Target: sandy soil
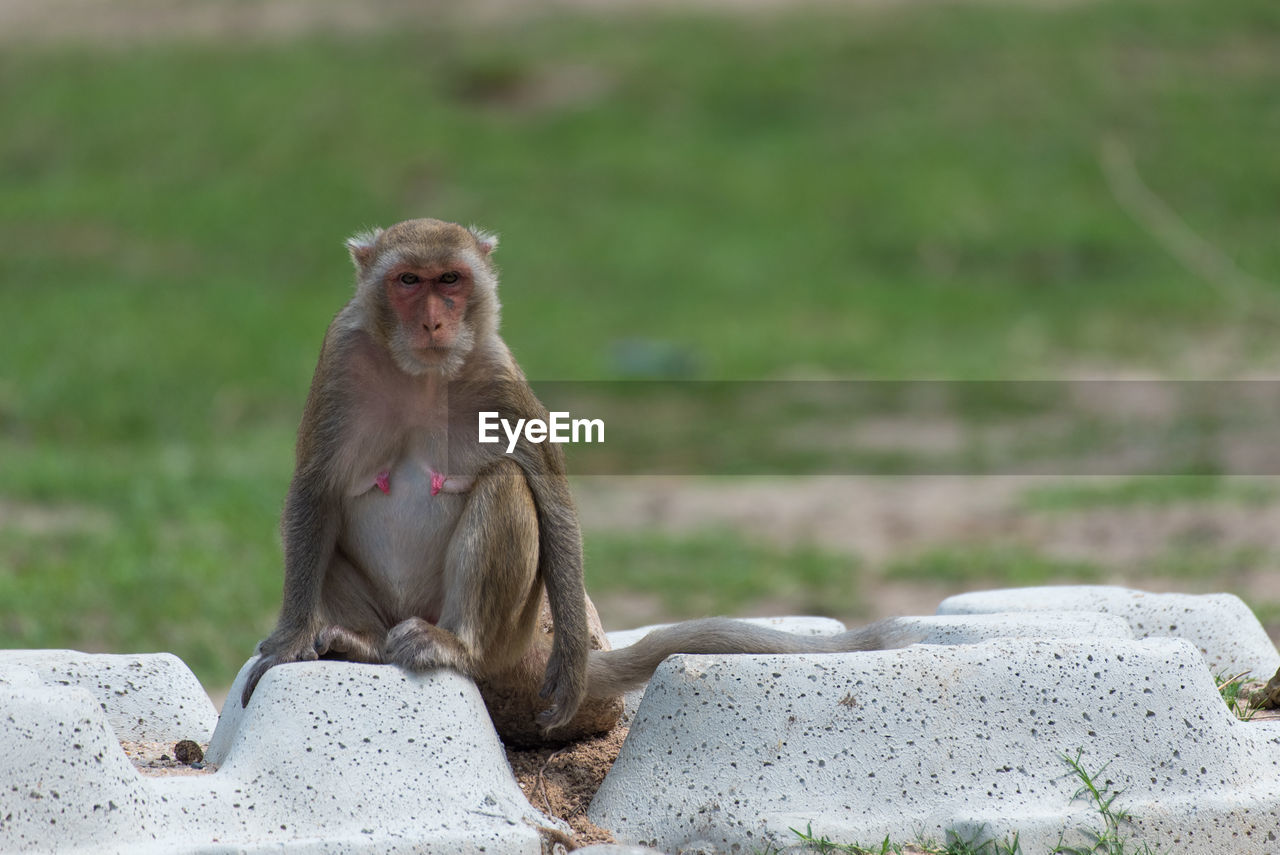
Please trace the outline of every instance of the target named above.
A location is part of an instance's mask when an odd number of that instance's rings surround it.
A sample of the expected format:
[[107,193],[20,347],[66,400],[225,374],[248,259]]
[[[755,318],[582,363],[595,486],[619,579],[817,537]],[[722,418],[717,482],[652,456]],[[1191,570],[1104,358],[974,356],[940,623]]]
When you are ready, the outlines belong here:
[[[201,40],[233,38],[239,40],[271,41],[316,32],[337,32],[354,35],[406,25],[430,26],[443,20],[482,24],[518,16],[526,17],[560,9],[574,9],[614,14],[648,8],[686,9],[692,6],[738,12],[766,11],[794,5],[832,5],[838,0],[537,0],[472,0],[464,5],[437,0],[368,0],[359,4],[334,0],[245,0],[221,3],[214,0],[19,0],[5,0],[0,3],[0,43],[91,41],[124,45],[174,39]],[[870,6],[929,0],[855,0],[862,5]]]
[[[162,742],[144,742],[122,741],[121,745],[126,755],[141,775],[152,777],[196,776],[210,774],[216,771],[217,766],[203,764],[203,753],[208,749],[208,743],[195,743],[200,751],[193,755],[185,754],[183,749],[177,747],[182,743]],[[187,762],[177,759],[180,756],[188,758]]]
[[[479,24],[569,9],[605,14],[621,14],[654,9],[685,11],[691,8],[741,14],[766,14],[786,7],[856,5],[869,8],[941,2],[937,0],[474,0],[462,5],[441,0],[368,0],[360,4],[334,0],[240,0],[233,2],[207,0],[1,0],[0,5],[0,43],[61,42],[93,42],[123,45],[175,39],[197,40],[224,39],[270,41],[315,32],[330,32],[354,35],[401,26],[431,26],[444,20]],[[1013,4],[1051,7],[1076,3],[1082,0],[1007,0]]]
[[597,826],[586,817],[586,810],[616,758],[628,731],[627,727],[619,726],[605,735],[566,746],[531,749],[507,749],[507,756],[521,788],[531,804],[548,815],[560,818],[569,824],[574,833],[573,843],[580,846],[598,842],[615,842],[610,832]]

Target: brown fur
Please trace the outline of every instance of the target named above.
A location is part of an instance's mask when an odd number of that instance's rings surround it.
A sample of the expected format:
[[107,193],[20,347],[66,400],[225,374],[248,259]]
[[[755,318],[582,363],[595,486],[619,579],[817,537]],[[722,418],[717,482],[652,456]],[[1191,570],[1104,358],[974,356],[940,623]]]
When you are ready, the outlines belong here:
[[[497,277],[489,259],[496,237],[437,220],[414,220],[354,237],[347,243],[357,270],[357,292],[328,329],[300,425],[295,470],[281,520],[285,555],[283,603],[276,629],[261,645],[241,698],[246,705],[262,675],[275,664],[326,657],[394,663],[416,671],[449,666],[477,679],[499,731],[512,740],[567,739],[608,730],[619,714],[618,694],[645,681],[661,660],[672,653],[790,652],[863,649],[900,642],[886,626],[819,641],[721,619],[689,622],[655,632],[623,651],[590,650],[593,638],[605,645],[583,587],[581,535],[559,444],[522,442],[507,456],[504,444],[480,445],[476,413],[496,410],[504,420],[548,418],[498,334]],[[541,632],[538,619],[545,595],[554,633]],[[431,472],[447,475],[450,488],[433,492]]]

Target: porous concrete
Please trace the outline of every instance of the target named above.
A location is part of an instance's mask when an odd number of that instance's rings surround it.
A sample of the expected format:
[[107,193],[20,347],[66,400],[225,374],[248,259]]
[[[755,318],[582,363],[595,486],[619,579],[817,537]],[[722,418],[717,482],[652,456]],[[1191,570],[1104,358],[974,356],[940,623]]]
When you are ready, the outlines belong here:
[[[1117,616],[1092,613],[1033,614],[1013,613],[964,616],[909,616],[896,619],[907,637],[926,644],[964,644],[1004,637],[1040,637],[1044,638],[1091,637],[1111,637],[1132,638],[1133,634],[1125,620]],[[803,635],[834,635],[847,630],[844,623],[830,618],[811,616],[782,616],[765,618],[745,618],[744,622]],[[608,633],[610,644],[615,649],[632,644],[651,632],[671,625],[661,624]],[[646,688],[642,686],[624,695],[623,725],[631,723]]]
[[1106,637],[1132,639],[1134,635],[1126,621],[1119,616],[1096,613],[1047,613],[996,613],[976,615],[946,615],[897,618],[898,622],[908,634],[915,634],[919,643],[944,645],[951,644],[969,644],[1000,638],[1020,637],[1031,638],[1097,638]]
[[135,654],[90,654],[67,650],[0,650],[0,676],[15,669],[33,671],[41,682],[53,686],[76,686],[86,689],[97,699],[113,730],[122,739],[136,741],[175,741],[187,739],[203,742],[208,740],[218,717],[216,710],[196,677],[180,659],[169,653]]
[[[1222,598],[1174,597],[1108,589],[1080,599],[1081,589],[1057,588],[994,601],[978,595],[960,606],[990,613],[905,618],[902,623],[925,643],[901,650],[826,655],[675,657],[661,667],[639,708],[622,755],[590,810],[593,820],[616,831],[622,845],[587,850],[628,855],[644,842],[664,852],[709,853],[795,847],[794,827],[846,842],[912,841],[920,832],[930,837],[1021,834],[1022,852],[1038,855],[1059,842],[1084,843],[1083,828],[1101,828],[1098,813],[1073,796],[1079,786],[1060,756],[1081,749],[1084,766],[1122,795],[1115,804],[1136,816],[1129,833],[1167,853],[1280,853],[1280,723],[1237,722],[1222,704],[1200,650],[1224,672],[1251,656],[1262,675],[1280,655],[1253,632],[1257,622]],[[238,705],[242,675],[232,689],[206,756],[210,768],[196,777],[140,777],[119,748],[119,740],[205,739],[213,710],[184,664],[169,656],[99,656],[63,651],[6,651],[0,659],[0,851],[160,852],[548,852],[538,826],[560,827],[532,808],[519,791],[473,684],[450,671],[410,677],[392,667],[332,662],[298,663],[268,671],[247,710]],[[793,631],[835,633],[844,626],[826,619],[790,618],[757,621]],[[615,647],[631,642],[649,628],[609,636]],[[1187,631],[1191,640],[1129,637]]]
[[[805,635],[833,635],[845,631],[846,627],[842,622],[830,618],[810,616],[778,616],[780,617],[744,618],[743,622],[788,632]],[[668,623],[645,626],[634,629],[610,632],[606,634],[612,649],[631,645],[649,633],[673,625]],[[629,724],[638,708],[646,688],[642,686],[627,693],[623,697],[624,706],[620,721],[624,725]]]
[[1117,615],[1127,620],[1136,638],[1163,637],[1184,638],[1196,645],[1215,674],[1249,673],[1267,680],[1280,666],[1280,655],[1251,609],[1235,595],[1224,593],[1197,595],[1174,593],[1161,594],[1110,586],[1044,586],[974,592],[946,598],[937,609],[938,615],[950,615],[1019,612],[1081,612]]
[[621,753],[588,812],[622,841],[671,851],[710,844],[722,851],[759,851],[796,844],[795,828],[847,843],[877,844],[886,837],[909,840],[917,834],[942,841],[949,832],[999,838],[1018,832],[1024,853],[1048,853],[1065,833],[1067,844],[1085,844],[1084,829],[1102,830],[1099,814],[1073,796],[1080,785],[1062,759],[1080,749],[1084,766],[1125,796],[1116,804],[1140,818],[1133,831],[1148,841],[1188,855],[1262,855],[1280,850],[1280,724],[1238,722],[1227,710],[1197,649],[1181,639],[1003,639],[968,645],[918,645],[904,650],[793,656],[672,656],[650,682]]
[[[238,709],[239,678],[205,760],[219,763],[217,770],[195,777],[142,778],[124,756],[111,721],[119,719],[86,689],[62,685],[32,687],[16,666],[19,681],[0,684],[0,711],[9,751],[0,755],[0,780],[10,797],[0,818],[0,852],[43,851],[79,847],[92,852],[324,852],[541,853],[541,827],[567,828],[535,811],[520,793],[474,683],[450,671],[411,677],[392,667],[332,662],[313,662],[277,667],[264,676],[247,711]],[[144,722],[141,732],[156,732]]]

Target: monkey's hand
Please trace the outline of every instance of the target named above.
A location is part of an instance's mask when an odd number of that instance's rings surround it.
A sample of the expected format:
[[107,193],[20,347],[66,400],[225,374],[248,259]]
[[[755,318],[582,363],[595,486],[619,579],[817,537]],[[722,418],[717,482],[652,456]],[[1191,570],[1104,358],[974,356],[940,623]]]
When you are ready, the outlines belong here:
[[433,497],[442,492],[454,494],[470,492],[475,480],[473,476],[447,476],[434,470],[430,470],[431,487],[430,492]]
[[283,634],[277,631],[259,645],[259,658],[248,675],[242,697],[242,706],[246,707],[259,681],[266,672],[275,665],[301,661],[309,661],[318,659],[315,633],[308,631],[301,633],[295,632]]
[[539,695],[542,699],[551,701],[551,706],[538,715],[538,724],[546,730],[551,730],[569,723],[577,712],[586,695],[586,673],[585,662],[568,662],[560,649],[553,649],[548,661],[544,683]]

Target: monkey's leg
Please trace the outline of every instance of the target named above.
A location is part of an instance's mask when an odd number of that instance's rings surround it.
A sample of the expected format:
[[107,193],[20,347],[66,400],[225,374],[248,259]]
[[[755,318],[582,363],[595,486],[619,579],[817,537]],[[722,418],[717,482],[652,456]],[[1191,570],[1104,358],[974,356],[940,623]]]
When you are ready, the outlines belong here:
[[337,551],[332,560],[322,588],[321,609],[322,627],[315,635],[313,646],[318,657],[376,664],[383,663],[382,642],[389,624],[378,605],[384,598],[382,592],[373,590],[367,578],[356,569],[341,551]]
[[330,625],[318,634],[314,643],[314,648],[319,658],[338,659],[346,661],[376,664],[383,662],[380,646],[368,636],[364,634],[358,634],[342,626]]
[[532,641],[539,600],[537,573],[539,550],[536,507],[521,468],[514,462],[503,460],[477,475],[464,509],[448,545],[445,558],[445,594],[438,623],[434,625],[421,617],[410,618],[393,627],[386,640],[387,660],[414,671],[448,666],[474,677],[508,668],[525,653]]
[[260,658],[249,675],[242,696],[242,705],[246,706],[262,676],[275,665],[314,660],[321,657],[376,664],[383,662],[379,640],[384,636],[387,624],[376,609],[374,593],[349,561],[338,551],[329,558],[321,591],[320,611],[305,633],[284,633],[279,629],[258,645],[257,652]]

